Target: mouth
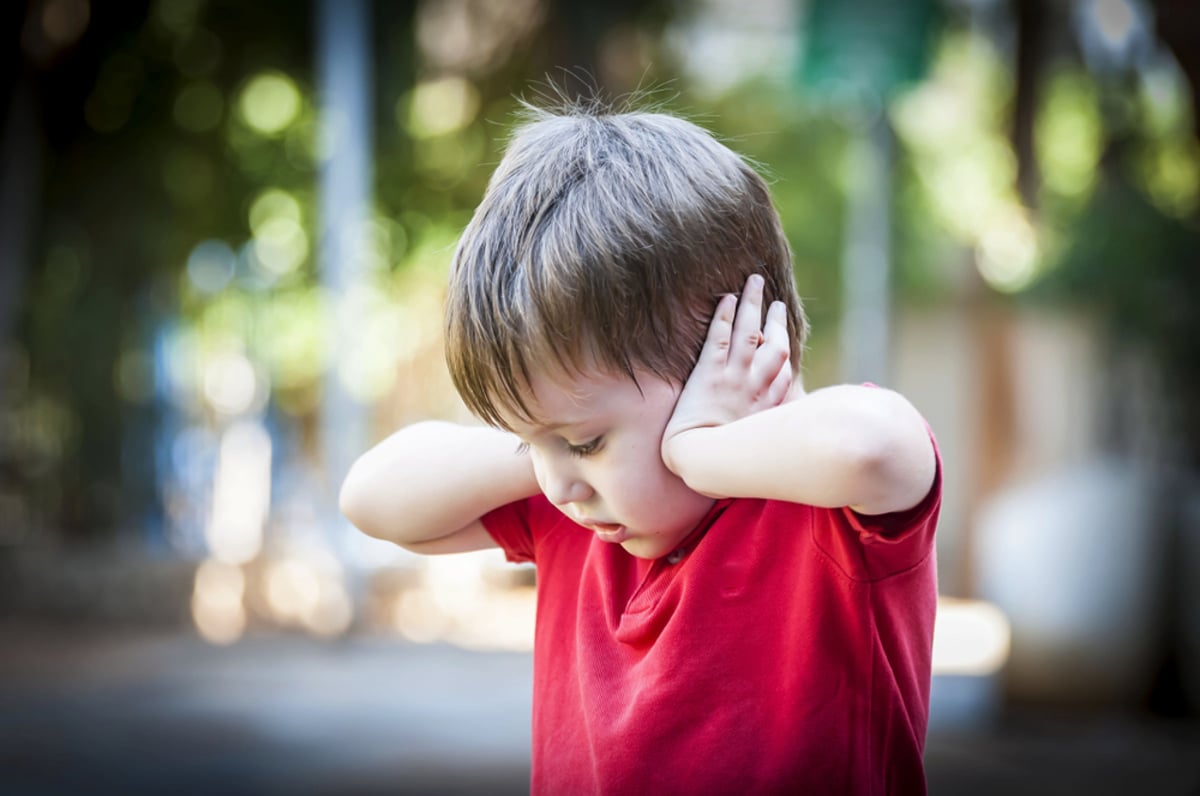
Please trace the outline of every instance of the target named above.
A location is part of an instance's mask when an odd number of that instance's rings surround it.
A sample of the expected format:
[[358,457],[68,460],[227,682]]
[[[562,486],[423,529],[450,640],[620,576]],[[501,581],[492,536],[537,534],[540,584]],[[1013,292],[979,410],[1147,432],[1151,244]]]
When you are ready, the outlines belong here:
[[608,523],[592,521],[581,521],[580,524],[593,531],[597,538],[606,543],[618,544],[624,541],[628,536],[628,532],[625,526],[615,523]]

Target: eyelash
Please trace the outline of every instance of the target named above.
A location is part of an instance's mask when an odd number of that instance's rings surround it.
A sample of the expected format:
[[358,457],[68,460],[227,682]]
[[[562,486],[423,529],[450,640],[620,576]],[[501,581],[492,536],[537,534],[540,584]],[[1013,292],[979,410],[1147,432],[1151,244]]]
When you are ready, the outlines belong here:
[[[568,443],[566,447],[569,453],[573,456],[583,458],[597,453],[601,448],[603,436],[594,439],[581,445],[573,445]],[[520,442],[514,452],[518,456],[528,453],[530,449],[530,444],[526,442]]]
[[595,454],[600,449],[603,437],[598,437],[590,441],[581,445],[567,445],[568,451],[571,455],[581,458]]

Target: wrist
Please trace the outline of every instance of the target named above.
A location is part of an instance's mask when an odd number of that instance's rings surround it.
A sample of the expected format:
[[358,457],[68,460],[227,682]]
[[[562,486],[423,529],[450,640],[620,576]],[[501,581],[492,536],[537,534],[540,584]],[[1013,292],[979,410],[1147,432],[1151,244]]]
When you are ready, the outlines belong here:
[[668,469],[683,481],[687,487],[697,493],[713,499],[722,499],[730,496],[715,476],[713,456],[719,456],[721,444],[719,440],[720,426],[698,426],[678,431],[663,440],[663,460]]
[[687,482],[687,464],[689,460],[689,449],[698,432],[702,432],[710,427],[702,426],[695,426],[682,428],[670,429],[664,436],[661,446],[661,456],[667,469]]
[[494,435],[489,467],[493,468],[492,473],[488,480],[501,492],[507,503],[537,494],[540,490],[529,452],[521,446],[519,438],[509,432],[488,429]]

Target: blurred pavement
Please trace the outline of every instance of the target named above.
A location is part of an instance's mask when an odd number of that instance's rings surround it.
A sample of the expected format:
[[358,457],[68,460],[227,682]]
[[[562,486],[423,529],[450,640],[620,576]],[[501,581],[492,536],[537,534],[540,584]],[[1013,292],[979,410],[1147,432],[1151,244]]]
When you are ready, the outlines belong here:
[[357,637],[330,643],[295,636],[247,637],[230,647],[214,647],[191,635],[79,631],[67,633],[7,627],[0,629],[0,794],[168,793],[173,794],[379,794],[522,793],[527,792],[531,656],[500,653],[476,654],[445,646],[417,646],[400,641]]
[[[531,660],[526,654],[469,652],[442,645],[417,645],[398,640],[356,636],[329,644],[292,635],[250,636],[227,648],[215,647],[185,633],[128,631],[8,624],[0,628],[0,794],[149,793],[194,794],[515,794],[527,791]],[[1193,722],[1142,716],[1032,712],[1010,713],[999,726],[986,731],[937,731],[929,737],[927,761],[931,794],[986,796],[990,794],[1200,794],[1200,728]]]

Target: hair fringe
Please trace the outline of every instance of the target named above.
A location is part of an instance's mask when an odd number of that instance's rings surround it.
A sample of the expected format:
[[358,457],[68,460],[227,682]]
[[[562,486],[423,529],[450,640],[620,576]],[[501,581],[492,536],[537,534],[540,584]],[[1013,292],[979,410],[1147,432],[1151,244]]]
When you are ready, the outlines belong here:
[[705,336],[713,307],[722,293],[738,292],[751,272],[767,275],[770,296],[786,302],[793,336],[792,368],[800,367],[808,326],[794,283],[791,252],[758,164],[733,150],[703,126],[663,108],[680,96],[664,86],[607,97],[592,83],[581,92],[549,78],[520,98],[506,152],[454,254],[447,305],[447,354],[453,381],[471,410],[487,422],[501,426],[503,411],[528,416],[524,395],[532,368],[555,368],[570,373],[597,366],[633,375],[643,368],[682,384],[690,373]]

